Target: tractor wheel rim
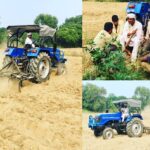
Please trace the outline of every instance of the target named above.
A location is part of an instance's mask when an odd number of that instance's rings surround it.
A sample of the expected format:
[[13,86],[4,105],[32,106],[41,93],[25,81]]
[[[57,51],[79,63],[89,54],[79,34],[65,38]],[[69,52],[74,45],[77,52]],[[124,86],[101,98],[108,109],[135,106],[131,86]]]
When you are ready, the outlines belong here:
[[106,134],[107,139],[111,139],[113,135],[111,131],[107,131]]
[[46,59],[45,59],[41,61],[39,65],[39,73],[40,77],[44,79],[45,78],[48,76],[50,68],[49,63],[50,62]]
[[132,130],[135,135],[139,135],[140,134],[142,129],[141,124],[137,123],[136,123],[132,126]]

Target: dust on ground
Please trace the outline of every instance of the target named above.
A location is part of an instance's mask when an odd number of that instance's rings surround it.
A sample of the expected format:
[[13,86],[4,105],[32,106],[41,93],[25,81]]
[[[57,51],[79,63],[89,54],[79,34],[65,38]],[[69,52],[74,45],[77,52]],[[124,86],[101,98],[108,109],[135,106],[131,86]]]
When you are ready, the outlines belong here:
[[[81,123],[82,121],[81,108],[82,70],[82,58],[79,56],[73,56],[74,53],[79,53],[83,51],[79,48],[80,49],[72,49],[72,55],[67,56],[67,73],[61,76],[57,76],[55,71],[53,71],[49,81],[39,84],[35,84],[28,81],[24,82],[24,86],[21,93],[18,92],[18,85],[17,81],[10,81],[6,78],[1,78],[0,81],[0,146],[0,150],[52,150],[60,150],[81,149],[82,140],[81,139]],[[2,53],[0,50],[0,62],[2,62]],[[66,51],[70,51],[67,48]]]

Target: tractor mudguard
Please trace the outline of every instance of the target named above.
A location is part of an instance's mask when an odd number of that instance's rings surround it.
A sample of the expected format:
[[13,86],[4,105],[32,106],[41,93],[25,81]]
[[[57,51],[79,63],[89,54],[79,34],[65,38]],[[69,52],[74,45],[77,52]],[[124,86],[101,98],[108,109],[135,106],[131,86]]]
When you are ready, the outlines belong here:
[[142,120],[143,120],[143,117],[139,114],[132,114],[134,115],[130,116],[126,119],[126,123],[129,122],[134,118],[138,118]]
[[54,53],[54,49],[52,48],[32,48],[27,54],[28,57],[38,57],[39,53],[44,52],[46,52],[50,57],[55,59],[57,62],[62,62],[63,63],[67,60],[65,59],[64,58],[64,52],[62,51],[59,50],[61,49],[56,49]]

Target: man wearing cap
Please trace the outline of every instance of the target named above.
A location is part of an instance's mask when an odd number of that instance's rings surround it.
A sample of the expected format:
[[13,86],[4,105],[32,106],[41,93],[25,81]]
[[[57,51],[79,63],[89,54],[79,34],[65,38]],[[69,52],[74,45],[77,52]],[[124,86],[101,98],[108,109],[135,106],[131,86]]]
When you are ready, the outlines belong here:
[[104,26],[104,29],[98,33],[94,40],[95,48],[98,48],[103,49],[106,44],[110,41],[112,40],[112,34],[111,36],[113,28],[113,24],[110,22],[106,22]]
[[25,41],[25,46],[29,48],[35,48],[35,45],[33,44],[32,37],[32,33],[27,33],[27,37]]
[[122,36],[120,40],[124,50],[130,50],[131,56],[131,62],[135,62],[137,58],[138,50],[140,43],[143,39],[143,33],[142,24],[136,20],[136,18],[135,14],[131,13],[127,15],[127,22],[125,23]]

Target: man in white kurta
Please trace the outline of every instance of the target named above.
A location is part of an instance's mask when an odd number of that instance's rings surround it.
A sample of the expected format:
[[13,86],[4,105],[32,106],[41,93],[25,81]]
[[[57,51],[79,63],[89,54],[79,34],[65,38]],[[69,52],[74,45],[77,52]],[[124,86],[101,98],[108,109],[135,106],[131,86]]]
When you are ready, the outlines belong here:
[[120,40],[122,45],[124,49],[128,46],[133,47],[133,49],[131,55],[131,62],[135,62],[137,58],[138,50],[140,43],[143,39],[143,33],[142,24],[136,20],[136,16],[133,14],[128,14],[127,17],[127,22],[125,23],[122,36]]
[[25,41],[25,45],[31,45],[32,48],[35,48],[35,44],[34,46],[32,38],[32,33],[27,33],[27,37]]

